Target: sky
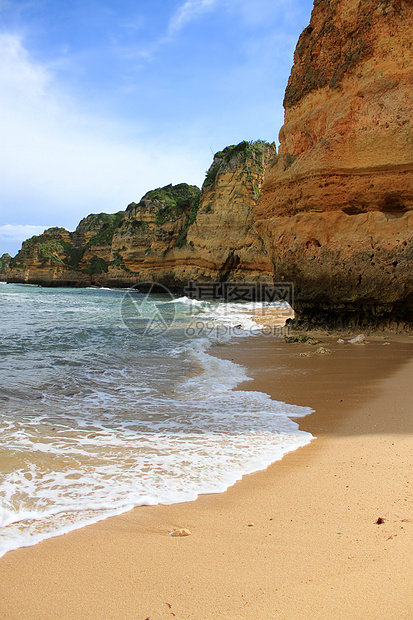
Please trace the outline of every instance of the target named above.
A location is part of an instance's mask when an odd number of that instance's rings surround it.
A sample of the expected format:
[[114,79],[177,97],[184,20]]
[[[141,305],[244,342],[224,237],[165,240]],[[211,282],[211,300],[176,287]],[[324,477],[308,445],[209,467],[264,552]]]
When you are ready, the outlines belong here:
[[201,186],[215,152],[244,140],[264,139],[276,143],[283,120],[283,98],[299,34],[309,23],[313,1],[305,0],[0,0],[0,257],[5,251],[15,256],[23,240],[54,225],[74,230],[81,219],[91,213],[114,213],[139,200],[149,189],[184,182]]

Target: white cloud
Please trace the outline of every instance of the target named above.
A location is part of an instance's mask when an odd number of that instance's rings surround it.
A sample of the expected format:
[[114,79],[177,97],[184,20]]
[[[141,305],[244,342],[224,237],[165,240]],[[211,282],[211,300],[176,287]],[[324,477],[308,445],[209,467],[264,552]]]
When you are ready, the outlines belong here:
[[50,69],[31,58],[19,37],[12,35],[0,35],[0,55],[2,67],[0,74],[0,127],[2,144],[7,146],[0,151],[1,224],[47,221],[73,229],[81,218],[92,212],[112,212],[125,208],[128,203],[139,198],[148,190],[172,182],[201,182],[205,165],[202,157],[185,151],[185,145],[178,146],[173,142],[160,144],[155,138],[145,139],[141,137],[146,127],[142,121],[133,127],[111,119],[91,115],[65,92]]
[[225,0],[227,6],[232,12],[236,11],[241,16],[245,23],[252,27],[256,27],[261,24],[267,25],[273,22],[277,29],[282,33],[284,24],[293,24],[302,9],[299,6],[300,3],[295,0],[254,0],[254,3],[249,0]]
[[174,35],[190,23],[198,18],[203,14],[216,8],[220,11],[228,11],[241,17],[248,25],[256,27],[259,24],[266,24],[277,19],[283,21],[291,22],[296,18],[301,8],[292,0],[254,0],[254,3],[249,0],[186,0],[175,12],[172,16],[169,22],[168,33],[170,36]]
[[6,225],[0,226],[0,239],[3,239],[7,241],[17,241],[21,242],[35,235],[39,235],[43,233],[48,227],[47,226],[29,225],[12,225],[8,224]]
[[237,14],[243,18],[246,23],[256,26],[258,24],[270,21],[277,17],[283,16],[284,19],[289,18],[297,13],[297,8],[292,0],[256,0],[252,3],[251,0],[186,0],[175,12],[169,21],[168,34],[172,36],[193,21],[197,19],[202,15],[216,8],[220,11],[229,11]]
[[174,41],[182,29],[202,15],[216,7],[222,0],[187,0],[171,15],[166,32],[153,41],[144,48],[138,48],[134,45],[124,48],[122,53],[124,57],[130,59],[135,58],[144,61],[151,61],[160,49]]
[[173,35],[199,16],[213,8],[217,5],[217,0],[187,0],[175,12],[169,22],[168,34]]

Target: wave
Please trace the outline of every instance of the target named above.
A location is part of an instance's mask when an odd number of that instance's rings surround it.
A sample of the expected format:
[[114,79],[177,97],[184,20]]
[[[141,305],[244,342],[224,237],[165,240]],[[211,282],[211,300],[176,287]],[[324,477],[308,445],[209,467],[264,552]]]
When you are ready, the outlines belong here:
[[[250,379],[244,366],[211,355],[211,347],[230,340],[231,336],[211,334],[189,338],[187,331],[188,321],[184,312],[177,311],[181,329],[170,330],[161,336],[143,338],[118,327],[119,301],[108,298],[102,308],[96,308],[94,295],[71,291],[59,295],[53,324],[46,320],[47,337],[37,351],[26,345],[27,335],[0,368],[9,384],[0,423],[3,451],[0,460],[4,470],[0,480],[1,504],[0,555],[12,549],[28,546],[141,505],[167,504],[194,500],[199,494],[221,492],[249,473],[265,468],[288,452],[311,442],[312,435],[300,430],[295,419],[310,414],[312,410],[272,400],[266,393],[234,389]],[[199,316],[220,324],[250,321],[250,307],[201,301]],[[23,321],[30,301],[38,309],[40,296],[32,289],[16,318],[16,306],[10,308],[11,318]],[[88,308],[94,308],[97,324],[92,332],[87,326]],[[42,292],[41,301],[54,303],[53,292]],[[65,308],[77,305],[80,311],[67,315]],[[80,330],[88,335],[80,341],[72,336]],[[12,320],[4,322],[12,330]]]

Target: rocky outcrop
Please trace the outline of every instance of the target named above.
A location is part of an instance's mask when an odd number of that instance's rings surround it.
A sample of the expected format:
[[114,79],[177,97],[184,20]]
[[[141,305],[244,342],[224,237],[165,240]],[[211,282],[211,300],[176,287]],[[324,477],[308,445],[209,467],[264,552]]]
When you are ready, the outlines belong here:
[[299,39],[285,96],[285,123],[280,132],[280,150],[265,142],[245,142],[216,153],[201,191],[188,185],[169,186],[147,193],[140,202],[115,215],[92,215],[81,222],[74,233],[54,228],[24,243],[21,251],[1,272],[2,279],[47,284],[126,286],[140,282],[159,282],[179,289],[189,281],[292,282],[295,289],[296,325],[307,326],[373,325],[398,329],[413,325],[413,239],[413,122],[413,3],[409,0],[315,0],[311,21]]
[[205,281],[222,281],[229,278],[241,281],[271,281],[271,264],[262,240],[255,229],[253,216],[254,206],[258,201],[266,167],[276,154],[276,146],[260,141],[231,146],[216,154],[213,163],[207,173],[202,192],[196,187],[185,184],[171,185],[148,192],[138,203],[131,203],[126,210],[112,215],[104,214],[91,215],[81,221],[75,232],[71,233],[62,228],[53,228],[24,242],[21,250],[2,273],[2,277],[10,282],[23,282],[54,286],[127,286],[145,282],[156,282],[181,291],[190,280]]
[[294,281],[296,289],[296,310],[302,325],[356,323],[392,325],[413,320],[412,245],[413,173],[413,43],[413,4],[404,0],[316,0],[310,24],[301,35],[295,53],[294,64],[285,94],[285,122],[280,134],[280,149],[276,164],[268,168],[259,203],[255,210],[255,224],[270,254],[276,279],[283,278]]
[[295,53],[295,60],[285,95],[285,122],[280,134],[279,163],[268,174],[265,185],[265,196],[260,203],[260,214],[265,215],[293,215],[299,212],[342,210],[350,216],[373,210],[400,216],[413,207],[413,189],[411,178],[413,167],[413,50],[412,46],[413,4],[406,0],[318,0],[315,4],[311,22],[301,35]]
[[4,271],[8,269],[10,265],[12,258],[8,253],[4,253],[0,258],[0,271]]

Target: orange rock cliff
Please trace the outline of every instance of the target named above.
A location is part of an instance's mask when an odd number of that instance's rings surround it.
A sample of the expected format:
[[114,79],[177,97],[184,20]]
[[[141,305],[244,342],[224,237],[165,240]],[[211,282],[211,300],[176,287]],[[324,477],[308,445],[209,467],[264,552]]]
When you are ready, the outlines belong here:
[[125,286],[149,280],[180,288],[190,281],[293,282],[295,289],[296,324],[303,326],[322,325],[379,325],[396,328],[413,325],[412,231],[413,227],[413,3],[409,0],[315,0],[311,21],[299,38],[284,101],[285,123],[279,134],[280,148],[262,141],[231,146],[216,154],[201,191],[185,184],[149,191],[138,204],[132,203],[124,212],[87,216],[73,234],[57,227],[24,243],[16,258],[3,257],[2,280],[50,285],[91,285]]

